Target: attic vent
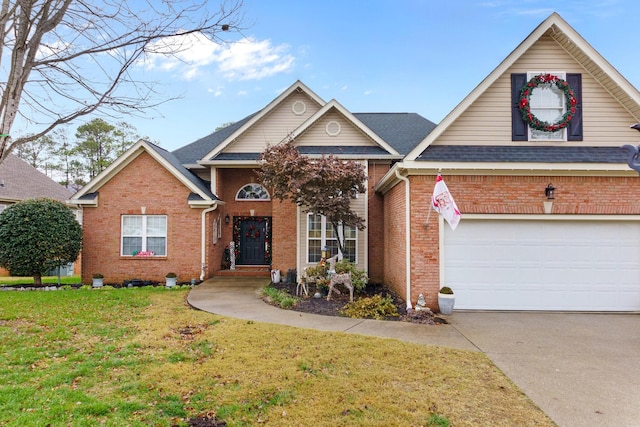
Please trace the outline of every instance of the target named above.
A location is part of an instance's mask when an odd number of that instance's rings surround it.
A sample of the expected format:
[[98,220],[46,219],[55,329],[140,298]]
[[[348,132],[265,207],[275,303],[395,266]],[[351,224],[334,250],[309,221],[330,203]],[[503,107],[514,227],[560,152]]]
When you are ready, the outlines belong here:
[[297,115],[301,115],[305,113],[306,111],[306,106],[304,102],[302,101],[295,101],[292,105],[292,109],[293,113]]
[[341,125],[336,121],[331,121],[327,123],[326,128],[326,133],[330,136],[337,136],[340,134],[341,130]]

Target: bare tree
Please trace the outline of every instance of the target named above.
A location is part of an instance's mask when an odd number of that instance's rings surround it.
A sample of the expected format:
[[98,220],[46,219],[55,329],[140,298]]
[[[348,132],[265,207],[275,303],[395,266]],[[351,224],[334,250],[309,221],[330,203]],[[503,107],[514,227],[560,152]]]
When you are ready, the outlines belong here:
[[[138,80],[131,74],[131,68],[150,54],[174,56],[186,48],[183,43],[187,35],[199,34],[219,42],[220,31],[240,30],[242,0],[222,0],[215,12],[209,7],[212,2],[204,0],[3,0],[0,7],[0,30],[3,38],[0,47],[0,162],[14,149],[20,145],[43,136],[58,126],[94,112],[116,115],[140,113],[163,102],[155,88],[157,83]],[[15,121],[19,115],[37,130],[30,134],[12,139],[10,133]]]

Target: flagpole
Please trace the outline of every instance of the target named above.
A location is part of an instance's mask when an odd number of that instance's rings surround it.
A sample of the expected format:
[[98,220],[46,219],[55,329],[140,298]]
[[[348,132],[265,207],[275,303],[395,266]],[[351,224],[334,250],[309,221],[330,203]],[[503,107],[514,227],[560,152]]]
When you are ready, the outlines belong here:
[[[431,197],[430,202],[430,209],[429,207],[427,218],[424,226],[425,226],[426,229],[428,226],[429,221],[431,213],[431,212],[433,209],[433,200]],[[440,175],[441,173],[441,168],[438,168],[438,170],[437,174]]]

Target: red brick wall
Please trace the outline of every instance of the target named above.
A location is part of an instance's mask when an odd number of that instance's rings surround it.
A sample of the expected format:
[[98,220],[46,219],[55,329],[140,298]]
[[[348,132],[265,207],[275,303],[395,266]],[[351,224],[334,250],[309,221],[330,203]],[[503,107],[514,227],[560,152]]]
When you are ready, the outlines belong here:
[[[573,177],[563,176],[541,177],[519,176],[466,176],[446,175],[445,181],[463,215],[468,214],[544,214],[543,202],[547,201],[543,190],[551,182],[557,189],[552,214],[583,215],[640,215],[640,180],[636,177]],[[430,200],[436,176],[426,176],[411,176],[411,226],[412,269],[411,276],[413,305],[419,293],[424,294],[430,307],[437,308],[437,292],[439,288],[439,223],[437,213],[431,212],[428,228],[423,226],[430,208]],[[395,193],[399,187],[404,192],[404,185],[400,184],[385,196],[385,212],[393,217],[385,220],[385,237],[393,239],[386,230],[387,223],[395,224],[399,215],[392,207],[398,197]],[[399,276],[387,269],[399,265],[399,261],[385,263],[385,278]]]
[[293,203],[289,201],[285,201],[273,200],[273,222],[272,227],[273,235],[273,259],[272,261],[273,269],[279,269],[283,276],[287,273],[289,269],[295,269],[297,264],[296,260],[297,252],[296,247],[297,225],[297,206]]
[[382,283],[384,275],[384,246],[382,243],[382,239],[384,227],[384,212],[383,197],[373,191],[373,188],[389,169],[390,165],[374,164],[369,164],[368,173],[368,220],[367,227],[369,252],[368,255],[368,275],[372,283]]
[[[91,283],[92,274],[99,272],[105,276],[105,283],[115,283],[134,278],[163,281],[166,273],[172,271],[179,275],[179,281],[199,278],[201,271],[201,209],[193,209],[186,203],[190,191],[147,153],[143,153],[100,188],[97,208],[85,208],[83,214],[83,248],[82,279],[84,283]],[[146,207],[146,214],[151,215],[158,214],[167,215],[167,257],[140,258],[124,257],[120,256],[121,216],[125,214],[142,214],[141,207]],[[208,232],[207,245],[211,245],[211,231]],[[211,213],[207,229],[211,230]]]
[[384,267],[383,272],[383,278],[385,285],[392,289],[400,296],[404,297],[406,293],[406,262],[405,239],[406,235],[405,230],[405,184],[401,182],[388,192],[385,195],[383,203],[384,211],[383,244],[385,255],[383,262]]

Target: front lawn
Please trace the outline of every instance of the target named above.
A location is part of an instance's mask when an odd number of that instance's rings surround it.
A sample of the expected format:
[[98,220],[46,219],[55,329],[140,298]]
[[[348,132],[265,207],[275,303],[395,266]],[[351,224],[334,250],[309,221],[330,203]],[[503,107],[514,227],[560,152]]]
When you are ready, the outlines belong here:
[[190,309],[185,303],[186,291],[147,287],[127,289],[86,289],[49,292],[0,292],[0,421],[0,425],[13,426],[38,425],[63,426],[166,426],[209,425],[250,426],[257,425],[288,426],[421,426],[435,425],[550,426],[554,424],[482,354],[355,335],[317,331],[228,318]]

